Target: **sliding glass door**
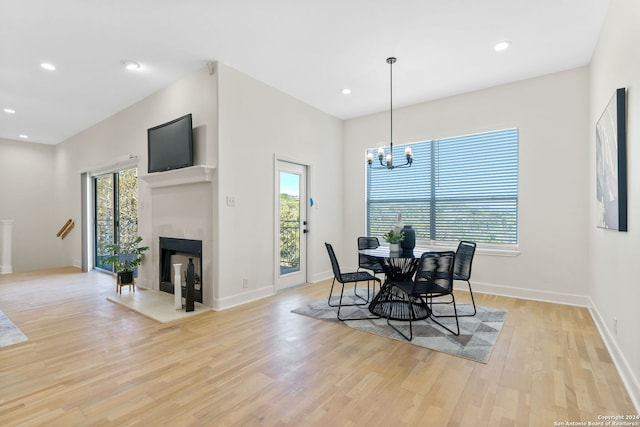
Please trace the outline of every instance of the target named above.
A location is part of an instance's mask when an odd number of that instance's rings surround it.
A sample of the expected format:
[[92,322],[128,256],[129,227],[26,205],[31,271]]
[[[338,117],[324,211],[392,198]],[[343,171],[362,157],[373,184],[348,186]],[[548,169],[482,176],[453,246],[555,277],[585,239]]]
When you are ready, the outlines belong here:
[[134,241],[138,234],[138,225],[137,221],[138,207],[137,174],[137,168],[106,174],[94,177],[94,196],[95,204],[94,208],[95,240],[95,267],[113,272],[113,265],[103,263],[102,259],[110,254],[102,250],[103,245],[115,243],[125,244]]

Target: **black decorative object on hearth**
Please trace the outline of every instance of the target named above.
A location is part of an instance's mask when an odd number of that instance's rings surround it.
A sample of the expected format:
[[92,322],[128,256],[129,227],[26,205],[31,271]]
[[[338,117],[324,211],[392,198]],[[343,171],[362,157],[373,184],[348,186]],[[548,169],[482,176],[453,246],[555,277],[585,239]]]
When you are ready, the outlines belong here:
[[187,276],[185,302],[185,311],[188,312],[194,311],[194,305],[195,283],[195,267],[193,263],[193,258],[189,258],[189,262],[187,266]]

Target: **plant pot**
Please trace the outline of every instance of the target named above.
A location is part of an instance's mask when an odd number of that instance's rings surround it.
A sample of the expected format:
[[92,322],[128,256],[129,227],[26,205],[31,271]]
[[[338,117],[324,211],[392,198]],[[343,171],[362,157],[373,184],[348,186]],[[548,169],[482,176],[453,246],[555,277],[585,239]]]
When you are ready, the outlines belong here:
[[128,284],[133,283],[133,272],[131,271],[126,271],[122,272],[117,272],[118,278],[118,282],[121,284]]
[[400,243],[389,243],[389,248],[390,252],[399,252],[401,251],[401,247]]

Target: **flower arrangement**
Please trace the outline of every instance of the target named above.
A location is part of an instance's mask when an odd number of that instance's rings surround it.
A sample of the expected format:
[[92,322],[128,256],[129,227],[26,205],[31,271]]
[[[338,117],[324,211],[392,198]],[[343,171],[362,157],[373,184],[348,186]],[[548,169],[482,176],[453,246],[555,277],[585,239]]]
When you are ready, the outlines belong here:
[[405,237],[404,232],[400,230],[392,229],[390,231],[383,235],[383,239],[387,242],[391,244],[397,244],[403,241]]

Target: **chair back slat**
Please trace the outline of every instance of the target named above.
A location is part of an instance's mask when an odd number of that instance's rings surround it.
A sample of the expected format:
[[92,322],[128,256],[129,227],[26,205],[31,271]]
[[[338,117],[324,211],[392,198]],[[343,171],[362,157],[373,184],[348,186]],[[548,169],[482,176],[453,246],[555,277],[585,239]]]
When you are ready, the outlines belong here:
[[472,263],[476,247],[476,242],[460,241],[455,255],[455,259],[453,273],[456,280],[470,280]]
[[377,237],[358,237],[358,250],[371,249],[375,249],[379,247],[380,246],[379,241]]
[[414,289],[419,290],[428,289],[432,290],[436,289],[440,292],[452,292],[453,288],[453,270],[455,255],[454,251],[447,251],[445,252],[427,252],[423,253],[419,261],[415,276],[414,285]]
[[340,269],[335,253],[331,244],[325,242],[325,245],[329,255],[332,266],[333,271],[335,278],[339,280],[340,281],[342,281],[342,277]]

